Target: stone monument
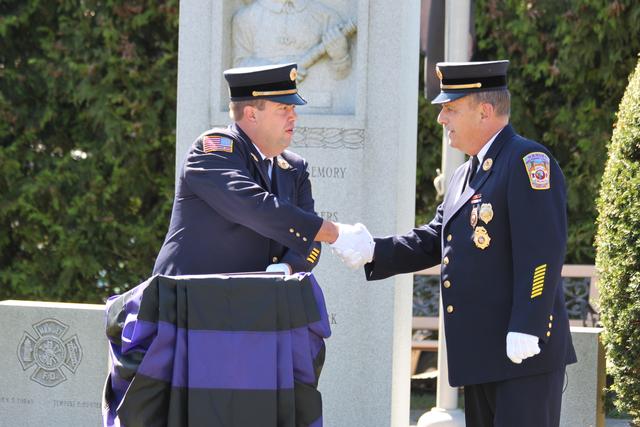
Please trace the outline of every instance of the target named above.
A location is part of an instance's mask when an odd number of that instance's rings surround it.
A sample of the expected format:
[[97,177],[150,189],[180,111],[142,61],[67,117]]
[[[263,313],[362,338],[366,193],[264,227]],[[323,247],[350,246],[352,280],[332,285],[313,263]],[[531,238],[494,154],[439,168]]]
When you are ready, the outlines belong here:
[[51,426],[88,427],[102,425],[101,410],[102,389],[107,373],[107,344],[104,332],[104,305],[12,301],[1,301],[0,306],[0,323],[3,327],[0,337],[0,362],[2,369],[0,380],[0,426]]
[[[364,222],[375,236],[406,232],[414,225],[414,215],[419,53],[420,1],[392,2],[381,0],[220,0],[191,0],[180,3],[177,135],[176,160],[179,168],[190,145],[199,134],[210,127],[228,124],[228,93],[222,72],[234,66],[296,60],[301,69],[299,91],[310,103],[298,109],[299,117],[291,149],[308,159],[317,213],[326,219],[345,223]],[[327,357],[320,383],[326,426],[405,426],[408,421],[412,300],[412,276],[406,275],[367,284],[363,271],[349,271],[325,244],[320,265],[313,271],[325,293],[333,334],[327,341]]]

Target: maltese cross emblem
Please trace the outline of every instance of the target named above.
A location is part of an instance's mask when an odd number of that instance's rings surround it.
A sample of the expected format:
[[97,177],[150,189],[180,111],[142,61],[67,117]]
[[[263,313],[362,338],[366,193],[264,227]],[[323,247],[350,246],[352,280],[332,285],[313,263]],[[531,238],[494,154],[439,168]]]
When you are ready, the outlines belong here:
[[18,347],[18,358],[24,370],[37,366],[30,379],[46,387],[55,387],[67,379],[62,367],[74,374],[82,359],[82,351],[77,334],[66,340],[63,338],[69,328],[69,326],[55,319],[46,319],[32,325],[36,333],[35,337],[25,331]]

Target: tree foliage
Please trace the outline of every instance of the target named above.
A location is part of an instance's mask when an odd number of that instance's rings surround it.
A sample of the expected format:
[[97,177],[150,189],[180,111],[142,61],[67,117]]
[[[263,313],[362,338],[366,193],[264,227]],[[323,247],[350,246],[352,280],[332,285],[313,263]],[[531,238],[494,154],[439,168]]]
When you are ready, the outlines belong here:
[[[96,302],[147,277],[166,230],[173,193],[178,19],[178,0],[5,0],[0,3],[0,299],[10,298]],[[474,60],[510,58],[510,85],[514,100],[512,121],[519,133],[548,145],[563,167],[569,187],[569,243],[567,263],[593,262],[594,204],[615,112],[640,47],[640,4],[631,0],[528,0],[476,0],[475,18],[477,33]],[[435,121],[439,109],[421,98],[419,107],[417,209],[418,223],[430,219],[438,202],[432,183],[440,164],[441,128]]]
[[597,206],[599,214],[598,220],[596,264],[600,274],[599,286],[600,292],[601,320],[605,328],[604,338],[607,354],[609,370],[614,379],[612,388],[616,396],[616,406],[633,417],[636,425],[640,425],[640,60],[620,105],[616,127],[613,133]]
[[[566,261],[570,263],[593,263],[595,255],[593,244],[596,214],[595,203],[617,106],[624,92],[629,74],[635,65],[636,55],[640,50],[640,3],[633,0],[503,0],[475,0],[476,41],[473,60],[510,59],[509,85],[512,96],[512,122],[519,133],[546,145],[557,159],[565,174],[568,187],[569,240]],[[437,111],[428,107],[420,110],[430,116],[421,121],[420,148],[425,155],[439,158],[440,136],[428,122],[435,122]],[[419,175],[417,207],[420,218],[433,216],[433,206],[436,202],[431,182],[435,174],[433,170],[422,170]]]
[[129,0],[125,2],[110,0],[10,0],[0,3],[0,202],[0,298],[100,302],[104,297],[140,280],[150,273],[152,263],[165,232],[173,193],[174,167],[178,0]]

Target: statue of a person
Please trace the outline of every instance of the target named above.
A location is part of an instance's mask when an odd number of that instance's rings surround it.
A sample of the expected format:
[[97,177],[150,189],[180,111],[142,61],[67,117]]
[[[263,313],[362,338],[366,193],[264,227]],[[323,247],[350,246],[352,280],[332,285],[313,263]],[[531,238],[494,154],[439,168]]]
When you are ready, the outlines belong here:
[[233,62],[234,67],[263,65],[286,62],[296,62],[300,65],[298,80],[302,80],[306,75],[305,62],[312,63],[308,58],[319,49],[328,56],[330,69],[337,80],[347,76],[351,67],[351,60],[345,26],[337,12],[319,1],[301,0],[255,0],[250,4],[237,11],[232,20]]

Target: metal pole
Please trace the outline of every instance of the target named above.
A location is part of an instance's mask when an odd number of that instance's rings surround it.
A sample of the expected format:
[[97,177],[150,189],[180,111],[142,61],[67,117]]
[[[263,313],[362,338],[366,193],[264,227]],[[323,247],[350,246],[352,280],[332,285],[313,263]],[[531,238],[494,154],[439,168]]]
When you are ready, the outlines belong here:
[[[442,298],[440,298],[439,334],[438,343],[438,373],[436,407],[423,414],[418,421],[418,427],[461,427],[465,426],[464,414],[458,407],[458,389],[450,386],[448,380],[447,354],[444,328]],[[471,0],[446,0],[445,9],[445,61],[451,62],[468,61],[471,55],[470,31],[471,9]],[[444,192],[455,169],[465,161],[463,153],[450,147],[446,133],[443,133],[442,152],[442,173],[437,179],[437,186]]]

